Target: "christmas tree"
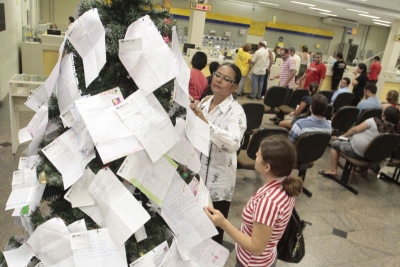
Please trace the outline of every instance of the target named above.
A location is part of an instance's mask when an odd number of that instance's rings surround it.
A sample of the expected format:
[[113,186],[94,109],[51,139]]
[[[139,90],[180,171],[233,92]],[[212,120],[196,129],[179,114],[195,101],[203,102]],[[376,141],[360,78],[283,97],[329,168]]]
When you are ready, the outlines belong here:
[[[67,39],[63,55],[72,54],[75,68],[75,73],[81,95],[96,95],[116,87],[120,88],[122,94],[125,99],[139,89],[119,58],[119,40],[123,39],[128,28],[131,24],[143,16],[148,15],[157,27],[165,42],[170,42],[173,23],[171,15],[161,6],[154,6],[150,1],[142,0],[113,0],[103,1],[85,0],[79,4],[79,15],[96,8],[101,21],[105,29],[106,61],[99,74],[87,87],[85,83],[85,74],[83,60],[71,43]],[[72,208],[71,203],[64,199],[65,192],[62,175],[43,153],[41,149],[51,143],[54,139],[44,138],[39,145],[38,153],[40,157],[40,162],[37,167],[37,175],[41,183],[47,183],[42,199],[49,207],[49,211],[42,211],[39,207],[30,214],[30,220],[35,228],[52,218],[61,218],[67,225],[84,218],[88,229],[96,229],[101,228],[92,219],[78,208]],[[155,212],[150,209],[149,200],[140,190],[135,190],[134,196],[150,214],[151,218],[145,225],[148,238],[138,243],[132,235],[125,244],[128,263],[133,261],[166,240],[166,232],[167,226],[163,219]],[[178,116],[184,115],[185,109],[173,105],[171,100],[174,83],[172,79],[153,92],[162,106],[169,115],[173,124]],[[47,103],[49,121],[58,125],[58,136],[66,132],[69,128],[62,125],[57,97],[53,94]],[[87,166],[95,173],[106,167],[116,174],[125,158],[121,158],[104,165],[97,151],[96,156]],[[178,172],[184,180],[188,183],[193,179],[193,174],[187,167],[178,164]],[[23,240],[11,236],[9,245],[16,248],[22,245]],[[0,252],[0,266],[7,266],[3,254]],[[20,213],[27,215],[29,209],[25,206]],[[31,261],[32,266],[40,260],[34,257]]]

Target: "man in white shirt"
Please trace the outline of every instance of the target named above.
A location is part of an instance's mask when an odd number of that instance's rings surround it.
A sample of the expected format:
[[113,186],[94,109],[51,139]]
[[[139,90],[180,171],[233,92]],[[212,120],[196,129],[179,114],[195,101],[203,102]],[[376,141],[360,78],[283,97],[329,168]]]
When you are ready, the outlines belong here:
[[294,60],[296,64],[295,68],[296,70],[296,75],[295,73],[296,77],[298,75],[301,63],[301,58],[295,53],[295,49],[292,45],[290,48],[289,46],[289,53]]
[[334,91],[333,95],[331,99],[331,104],[333,105],[334,102],[339,94],[347,92],[351,92],[349,88],[350,83],[350,79],[344,76],[340,82],[340,88],[338,90]]
[[[258,100],[259,99],[260,99],[267,67],[267,60],[269,57],[269,52],[266,48],[267,42],[263,41],[258,44],[258,49],[253,56],[251,60],[252,65],[253,63],[252,85],[252,89],[250,94],[247,98],[254,99],[256,96]],[[257,95],[255,95],[256,89],[257,87]]]

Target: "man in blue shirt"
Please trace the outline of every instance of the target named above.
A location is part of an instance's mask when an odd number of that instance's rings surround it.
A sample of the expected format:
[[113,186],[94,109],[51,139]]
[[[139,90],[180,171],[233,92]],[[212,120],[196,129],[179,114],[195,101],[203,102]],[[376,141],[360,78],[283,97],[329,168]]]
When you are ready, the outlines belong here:
[[327,121],[323,116],[328,105],[328,101],[326,97],[321,94],[315,94],[312,98],[310,109],[312,115],[306,118],[297,120],[293,125],[291,130],[289,134],[289,140],[294,143],[301,135],[307,132],[316,132],[314,131],[326,132],[330,134],[332,130],[330,121]]
[[364,94],[366,99],[360,102],[357,106],[358,110],[359,108],[359,112],[358,116],[366,109],[381,109],[382,107],[381,103],[377,97],[376,96],[377,88],[375,84],[371,83],[367,83],[367,84],[364,89]]
[[350,79],[346,77],[345,77],[341,79],[340,84],[340,88],[338,90],[334,91],[333,95],[331,99],[331,104],[332,106],[335,100],[339,94],[347,92],[351,92],[349,88],[350,83]]

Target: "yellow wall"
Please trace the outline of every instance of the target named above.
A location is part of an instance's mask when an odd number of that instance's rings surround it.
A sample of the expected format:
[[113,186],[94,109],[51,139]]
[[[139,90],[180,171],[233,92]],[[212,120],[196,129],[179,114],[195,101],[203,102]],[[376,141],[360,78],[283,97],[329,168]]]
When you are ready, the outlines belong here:
[[400,92],[400,83],[386,82],[385,81],[383,89],[380,95],[380,101],[383,102],[387,102],[386,100],[386,96],[389,91],[392,90],[397,90],[395,91]]

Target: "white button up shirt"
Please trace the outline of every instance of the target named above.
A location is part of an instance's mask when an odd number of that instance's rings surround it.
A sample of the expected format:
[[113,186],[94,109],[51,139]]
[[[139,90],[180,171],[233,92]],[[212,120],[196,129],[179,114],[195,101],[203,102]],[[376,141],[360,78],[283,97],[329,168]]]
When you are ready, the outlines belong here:
[[202,154],[200,155],[201,159],[201,169],[199,174],[203,179],[210,193],[211,198],[213,202],[220,201],[231,201],[233,195],[236,179],[237,157],[236,153],[240,146],[241,141],[247,126],[246,116],[242,107],[231,95],[218,105],[209,113],[210,104],[213,97],[203,103],[200,103],[200,107],[210,126],[210,135],[209,158]]

